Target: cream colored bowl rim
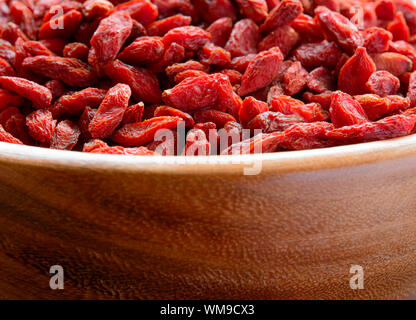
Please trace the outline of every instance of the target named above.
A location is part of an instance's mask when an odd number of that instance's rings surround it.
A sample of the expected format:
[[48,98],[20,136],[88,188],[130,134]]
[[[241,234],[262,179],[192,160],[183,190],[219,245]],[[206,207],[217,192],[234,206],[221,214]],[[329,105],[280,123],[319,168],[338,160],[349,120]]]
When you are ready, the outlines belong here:
[[213,174],[217,173],[230,174],[242,174],[245,168],[253,168],[260,165],[261,173],[319,170],[360,165],[374,162],[389,161],[401,158],[416,156],[416,134],[403,137],[387,140],[342,146],[321,149],[245,155],[189,157],[179,156],[133,156],[98,154],[58,150],[0,142],[0,162],[12,163],[27,166],[75,169],[117,171],[168,174]]

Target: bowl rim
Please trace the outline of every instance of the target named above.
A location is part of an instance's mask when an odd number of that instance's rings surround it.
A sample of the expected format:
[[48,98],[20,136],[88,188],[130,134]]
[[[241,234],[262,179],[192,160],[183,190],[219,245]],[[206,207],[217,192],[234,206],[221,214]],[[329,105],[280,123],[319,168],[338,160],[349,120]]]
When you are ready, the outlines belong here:
[[129,172],[147,172],[163,174],[213,174],[218,173],[239,174],[244,173],[245,168],[251,168],[256,165],[261,165],[261,174],[270,173],[318,170],[360,165],[409,157],[416,156],[416,134],[407,136],[386,140],[326,148],[306,150],[244,155],[214,155],[199,157],[171,156],[138,156],[99,154],[73,151],[59,150],[0,142],[0,163],[10,163],[34,167],[50,167],[72,169],[99,170]]

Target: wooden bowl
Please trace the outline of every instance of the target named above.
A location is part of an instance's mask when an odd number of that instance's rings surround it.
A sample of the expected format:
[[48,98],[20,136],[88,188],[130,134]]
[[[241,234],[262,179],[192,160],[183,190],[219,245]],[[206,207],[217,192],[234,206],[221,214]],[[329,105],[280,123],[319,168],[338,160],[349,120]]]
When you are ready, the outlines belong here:
[[[325,149],[245,156],[179,157],[138,157],[85,154],[0,143],[0,298],[57,298],[228,299],[315,299],[406,298],[416,293],[416,135],[392,140]],[[51,265],[61,265],[64,270],[64,290],[52,290],[49,285]],[[350,288],[351,270],[352,265],[362,266],[364,273],[364,290]],[[260,174],[244,175],[244,168],[253,167],[253,163],[261,168]]]

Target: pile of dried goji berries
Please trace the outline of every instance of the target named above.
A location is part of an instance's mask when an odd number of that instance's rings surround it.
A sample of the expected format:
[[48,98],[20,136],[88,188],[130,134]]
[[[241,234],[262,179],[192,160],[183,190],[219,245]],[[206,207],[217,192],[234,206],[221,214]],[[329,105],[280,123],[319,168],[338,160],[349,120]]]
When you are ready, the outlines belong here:
[[45,147],[89,152],[140,155],[166,154],[189,155],[267,152],[316,148],[393,138],[414,133],[416,120],[416,6],[409,0],[174,0],[135,0],[127,1],[89,0],[85,1],[51,0],[0,0],[0,141]]

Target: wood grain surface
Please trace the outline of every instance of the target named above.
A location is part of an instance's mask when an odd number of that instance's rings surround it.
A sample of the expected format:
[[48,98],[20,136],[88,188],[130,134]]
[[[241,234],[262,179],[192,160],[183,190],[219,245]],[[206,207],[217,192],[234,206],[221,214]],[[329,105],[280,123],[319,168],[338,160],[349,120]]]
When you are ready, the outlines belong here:
[[[213,159],[206,164],[156,164],[150,160],[127,157],[82,154],[0,144],[0,298],[7,299],[363,299],[398,299],[411,297],[416,291],[416,138],[406,138],[386,144],[379,143],[281,155],[262,155],[262,172],[257,175],[243,175],[242,169],[247,163],[232,164],[228,156],[214,165]],[[63,266],[65,273],[64,290],[50,290],[49,285],[49,267],[57,264]],[[351,264],[364,267],[364,290],[352,290],[349,285]]]

